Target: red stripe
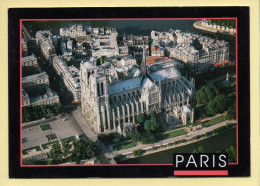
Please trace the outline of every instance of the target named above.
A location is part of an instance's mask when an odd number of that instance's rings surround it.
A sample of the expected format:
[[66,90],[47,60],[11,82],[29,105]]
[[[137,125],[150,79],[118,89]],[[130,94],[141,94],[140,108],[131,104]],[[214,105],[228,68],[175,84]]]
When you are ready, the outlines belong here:
[[227,61],[225,62],[219,63],[214,65],[215,67],[225,64],[229,63],[231,61]]
[[174,173],[175,176],[228,176],[228,170],[191,170],[185,171],[187,170],[175,170]]

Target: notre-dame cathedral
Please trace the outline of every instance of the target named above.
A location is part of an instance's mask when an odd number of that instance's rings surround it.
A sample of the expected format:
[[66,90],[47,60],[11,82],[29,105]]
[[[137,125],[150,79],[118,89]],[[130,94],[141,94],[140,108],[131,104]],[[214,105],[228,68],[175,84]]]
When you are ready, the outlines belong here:
[[182,76],[175,64],[168,62],[155,63],[149,66],[145,60],[145,52],[143,52],[143,59],[141,65],[137,65],[134,58],[124,56],[120,59],[111,59],[98,66],[95,59],[91,59],[87,62],[81,64],[80,68],[81,90],[82,112],[83,116],[91,122],[91,127],[96,133],[109,132],[118,132],[118,127],[130,122],[136,124],[136,116],[142,113],[148,114],[152,111],[159,113],[166,112],[170,112],[177,124],[183,124],[192,123],[194,119],[194,110],[191,106],[195,98],[195,80],[191,78],[189,81],[187,77]]

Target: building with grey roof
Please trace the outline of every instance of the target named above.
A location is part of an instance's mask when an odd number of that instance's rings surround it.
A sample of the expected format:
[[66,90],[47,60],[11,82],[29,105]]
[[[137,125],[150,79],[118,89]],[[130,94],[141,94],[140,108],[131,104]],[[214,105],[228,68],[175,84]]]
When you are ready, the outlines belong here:
[[72,66],[67,66],[63,60],[60,57],[56,56],[53,59],[53,66],[57,73],[62,79],[64,83],[67,88],[71,93],[73,97],[74,101],[80,101],[80,90],[81,92],[80,84],[79,71],[76,67]]
[[108,57],[112,56],[119,55],[119,50],[117,44],[117,36],[113,34],[111,35],[100,35],[94,36],[96,37],[92,39],[91,47],[92,45],[92,56],[95,57],[107,56]]
[[47,30],[43,31],[39,30],[41,31],[36,32],[36,41],[37,47],[38,45],[41,49],[42,54],[44,55],[47,60],[51,63],[52,61],[52,56],[55,55],[55,48],[52,41],[52,34],[51,32]]
[[41,72],[43,73],[36,74],[22,78],[22,105],[23,107],[28,106],[47,105],[51,105],[58,104],[59,102],[59,98],[58,94],[54,91],[51,90],[49,86],[49,77],[47,73],[45,72]]
[[40,94],[39,93],[47,86],[49,86],[49,77],[47,73],[45,72],[41,72],[43,73],[40,73],[28,76],[22,78],[22,86],[25,91],[30,95]]
[[169,32],[164,32],[152,31],[151,36],[152,40],[151,51],[152,56],[168,56],[175,59],[179,60],[187,64],[191,71],[199,71],[206,70],[210,67],[216,64],[224,62],[229,61],[229,46],[228,42],[213,39],[209,37],[204,36],[186,32],[182,32],[181,30],[169,30]]
[[24,57],[22,57],[22,67],[30,66],[34,66],[34,67],[38,66],[38,64],[36,56],[33,54],[32,55]]
[[59,103],[59,98],[58,94],[54,91],[53,91],[48,87],[46,87],[46,92],[44,94],[35,96],[36,97],[31,97],[30,100],[30,104],[31,106],[48,105],[54,105]]
[[86,36],[86,31],[83,30],[83,26],[80,24],[77,25],[75,23],[74,25],[70,25],[69,29],[68,27],[60,28],[60,36],[68,36],[72,38],[74,38],[78,36]]

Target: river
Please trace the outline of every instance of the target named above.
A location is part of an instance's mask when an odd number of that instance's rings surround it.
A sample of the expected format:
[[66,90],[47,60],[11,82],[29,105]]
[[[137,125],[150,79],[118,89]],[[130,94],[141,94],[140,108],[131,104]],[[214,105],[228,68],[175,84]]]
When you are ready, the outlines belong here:
[[167,150],[148,155],[140,157],[119,162],[119,164],[172,164],[173,153],[190,153],[192,152],[200,146],[203,146],[205,153],[213,153],[219,150],[223,151],[226,148],[230,146],[236,146],[236,129],[232,129],[230,130],[225,132],[209,138],[192,144]]

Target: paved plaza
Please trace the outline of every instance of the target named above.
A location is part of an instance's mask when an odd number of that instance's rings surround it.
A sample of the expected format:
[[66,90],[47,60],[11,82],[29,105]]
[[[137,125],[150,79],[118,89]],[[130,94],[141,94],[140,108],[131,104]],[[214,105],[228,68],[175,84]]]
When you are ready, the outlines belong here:
[[[22,130],[22,138],[23,144],[22,142],[23,149],[27,149],[31,147],[37,146],[41,146],[43,144],[53,141],[65,138],[72,136],[78,136],[84,133],[80,127],[77,127],[77,123],[74,118],[75,117],[69,117],[72,115],[68,115],[63,118],[61,118],[57,120],[49,122],[46,122],[50,125],[51,129],[50,130],[42,131],[40,127],[41,124],[32,127],[26,128]],[[47,139],[45,136],[51,134],[55,134],[57,138],[53,140],[49,141]],[[67,119],[64,121],[65,117]]]

